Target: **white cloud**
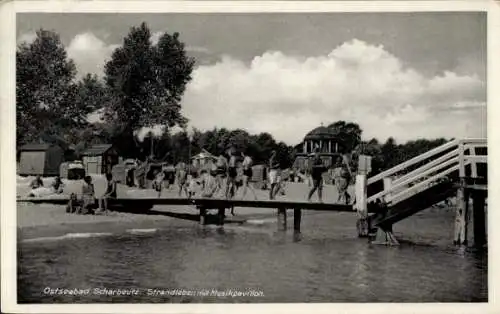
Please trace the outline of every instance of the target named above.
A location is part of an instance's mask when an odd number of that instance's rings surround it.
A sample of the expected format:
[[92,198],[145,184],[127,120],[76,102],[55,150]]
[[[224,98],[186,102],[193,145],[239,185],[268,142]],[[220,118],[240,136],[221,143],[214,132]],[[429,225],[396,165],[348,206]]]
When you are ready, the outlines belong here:
[[163,134],[164,130],[164,126],[160,125],[156,125],[151,128],[148,128],[144,127],[137,131],[137,136],[140,141],[143,141],[145,136],[150,132],[152,132],[155,136],[159,136]]
[[77,76],[81,77],[89,73],[101,75],[103,74],[105,62],[109,59],[114,49],[120,45],[111,45],[107,44],[102,40],[98,38],[93,34],[88,32],[76,35],[71,41],[67,47],[68,57],[74,60],[76,64],[78,72]]
[[24,43],[29,44],[33,43],[37,36],[35,32],[27,32],[29,33],[25,33],[20,36],[17,41],[18,44]]
[[251,132],[269,132],[277,138],[290,144],[299,143],[307,132],[321,123],[329,123],[339,120],[358,122],[364,131],[364,138],[376,137],[382,141],[391,136],[401,141],[423,137],[486,137],[486,126],[485,83],[475,75],[470,76],[447,72],[432,78],[426,77],[415,69],[405,68],[400,60],[379,46],[373,46],[358,40],[353,40],[335,48],[329,55],[306,58],[288,56],[280,52],[268,52],[254,58],[249,65],[226,56],[219,63],[197,67],[183,99],[183,109],[193,126],[203,129],[210,129],[214,127],[245,128]]
[[[427,77],[415,69],[403,67],[403,62],[380,46],[374,46],[358,40],[351,40],[334,49],[328,55],[305,58],[287,55],[278,51],[269,51],[255,58],[248,64],[236,59],[226,56],[214,64],[197,66],[183,98],[183,112],[190,120],[190,125],[205,131],[214,127],[243,128],[251,132],[269,132],[276,138],[291,144],[299,143],[305,134],[322,122],[326,124],[339,120],[346,120],[359,123],[364,132],[364,138],[375,137],[382,141],[391,136],[401,141],[423,137],[486,137],[486,87],[480,76],[468,74],[472,72],[450,70],[434,77]],[[90,33],[76,35],[68,47],[68,53],[76,62],[80,75],[90,72],[102,75],[105,62],[117,46],[108,44]],[[157,42],[162,32],[152,34],[152,41]],[[191,47],[192,50],[204,50],[200,47]]]

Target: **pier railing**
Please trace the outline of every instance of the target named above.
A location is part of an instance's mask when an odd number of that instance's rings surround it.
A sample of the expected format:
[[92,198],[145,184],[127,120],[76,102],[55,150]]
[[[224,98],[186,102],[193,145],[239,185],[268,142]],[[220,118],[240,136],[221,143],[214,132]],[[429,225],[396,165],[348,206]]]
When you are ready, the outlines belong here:
[[[422,192],[443,180],[449,179],[453,176],[460,178],[469,178],[476,179],[484,176],[484,173],[478,174],[478,164],[487,164],[487,139],[457,139],[446,143],[429,151],[408,160],[398,165],[367,179],[363,174],[357,176],[356,200],[357,198],[356,210],[366,212],[367,204],[380,200],[390,206],[406,199],[418,193]],[[367,195],[370,186],[380,181],[383,181],[383,190],[372,195]]]

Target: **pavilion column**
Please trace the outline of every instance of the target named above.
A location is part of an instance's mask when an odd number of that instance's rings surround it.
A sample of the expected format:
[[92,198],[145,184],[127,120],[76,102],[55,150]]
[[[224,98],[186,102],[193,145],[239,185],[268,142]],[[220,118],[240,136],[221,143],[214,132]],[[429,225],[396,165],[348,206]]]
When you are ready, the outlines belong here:
[[303,146],[303,153],[307,153],[307,141],[304,141]]
[[338,144],[339,143],[335,142],[335,152],[338,152]]
[[328,143],[328,153],[332,153],[331,148],[331,140],[329,140]]

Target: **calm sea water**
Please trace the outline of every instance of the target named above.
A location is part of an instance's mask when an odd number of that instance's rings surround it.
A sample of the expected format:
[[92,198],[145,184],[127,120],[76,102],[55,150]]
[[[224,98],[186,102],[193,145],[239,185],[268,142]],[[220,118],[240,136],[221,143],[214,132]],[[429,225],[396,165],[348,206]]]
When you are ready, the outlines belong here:
[[[301,238],[294,237],[291,230],[284,234],[277,232],[272,216],[258,225],[226,226],[222,229],[198,226],[195,222],[192,226],[158,228],[154,230],[140,230],[83,238],[56,238],[32,242],[20,242],[18,248],[18,303],[67,303],[110,302],[121,303],[142,302],[146,303],[247,302],[488,302],[487,253],[452,247],[453,216],[448,213],[424,212],[395,226],[396,235],[403,241],[399,248],[371,245],[356,236],[355,215],[348,213],[307,213],[303,218]],[[54,294],[47,289],[89,289],[86,295]],[[104,287],[115,294],[120,289],[135,296],[103,295]]]

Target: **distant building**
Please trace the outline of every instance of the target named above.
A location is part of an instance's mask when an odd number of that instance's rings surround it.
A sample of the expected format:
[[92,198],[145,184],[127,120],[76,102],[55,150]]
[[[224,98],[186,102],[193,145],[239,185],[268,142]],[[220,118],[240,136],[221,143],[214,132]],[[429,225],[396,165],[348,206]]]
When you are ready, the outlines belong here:
[[63,148],[56,144],[28,144],[20,147],[20,158],[18,174],[23,175],[59,176],[59,167],[64,161],[64,156],[65,152]]
[[309,156],[317,149],[319,149],[321,158],[326,166],[329,167],[335,163],[335,159],[339,157],[344,153],[344,149],[340,141],[338,140],[337,135],[332,129],[322,126],[320,126],[307,133],[302,143],[301,143],[295,147],[296,152],[295,153],[296,159],[293,168],[302,171],[307,171]]
[[217,157],[213,155],[203,148],[202,151],[198,154],[192,157],[191,158],[191,164],[194,168],[195,169],[202,170],[200,169],[211,170],[215,165],[216,160],[217,162]]
[[113,166],[119,163],[119,157],[117,152],[113,145],[109,144],[96,144],[98,145],[93,145],[82,153],[82,159],[85,170],[87,174],[102,174],[111,173]]

